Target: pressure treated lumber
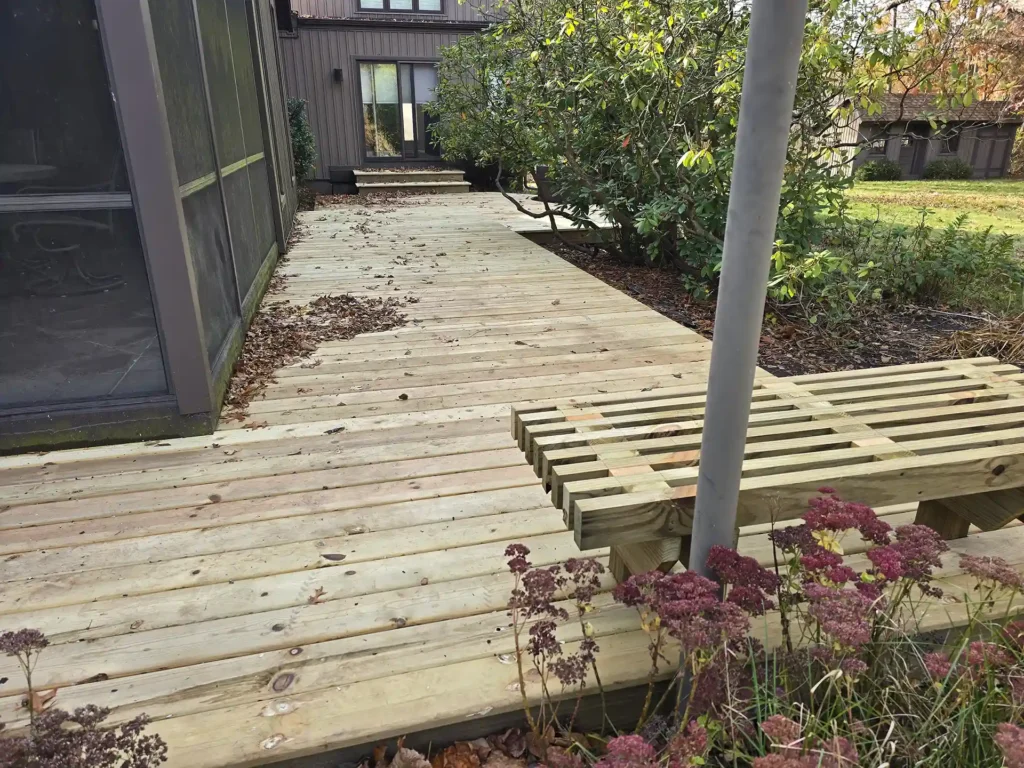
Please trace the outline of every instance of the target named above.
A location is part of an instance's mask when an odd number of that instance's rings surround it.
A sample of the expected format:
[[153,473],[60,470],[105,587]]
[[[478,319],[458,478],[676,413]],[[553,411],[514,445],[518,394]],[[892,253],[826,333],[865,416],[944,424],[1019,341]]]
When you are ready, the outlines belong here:
[[[823,486],[833,487],[845,498],[873,505],[919,502],[918,521],[932,525],[949,540],[967,535],[971,522],[986,531],[1000,528],[1024,513],[1024,419],[1024,374],[992,357],[777,379],[762,374],[755,382],[738,511],[740,526],[794,518],[804,511],[807,498]],[[512,409],[512,433],[581,547],[630,545],[631,552],[672,550],[691,531],[706,390],[699,384],[520,404]],[[613,563],[629,560],[613,550]],[[658,558],[633,558],[651,565]]]
[[[376,207],[349,206],[301,215],[311,234],[293,247],[281,271],[291,276],[281,297],[302,303],[325,293],[407,297],[407,326],[321,346],[315,368],[283,367],[249,418],[205,436],[0,457],[0,630],[38,625],[53,636],[37,667],[39,685],[58,685],[54,705],[69,709],[91,703],[111,707],[113,723],[148,713],[170,748],[168,768],[228,768],[265,764],[514,711],[519,705],[506,605],[511,581],[502,552],[510,542],[526,542],[536,565],[550,565],[582,553],[508,431],[509,406],[523,399],[612,398],[637,390],[698,392],[706,374],[707,340],[625,296],[516,234],[514,227],[538,228],[499,198],[473,194],[414,199]],[[915,367],[938,386],[876,413],[854,398],[842,409],[893,440],[915,442],[955,437],[960,424],[1003,441],[1024,422],[1005,398],[991,397],[956,405],[934,367]],[[608,573],[589,619],[601,647],[601,676],[610,687],[643,685],[649,665],[647,641],[632,610],[612,604]],[[1014,519],[1006,528],[953,541],[943,588],[954,597],[967,587],[956,570],[959,552],[997,554],[1024,568],[1024,526]],[[828,424],[844,419],[775,423],[780,409],[759,406],[762,445],[797,439],[836,440]],[[14,732],[25,724],[22,680],[8,658],[0,660],[0,719]],[[770,563],[766,525],[741,530],[740,551]],[[959,603],[932,605],[923,615],[934,629],[961,620]],[[916,504],[880,508],[893,525],[914,521]],[[820,378],[854,395],[863,371]],[[937,409],[960,420],[930,421],[932,432],[921,430],[922,415]],[[679,446],[661,443],[642,447],[646,454],[672,454]],[[580,631],[571,622],[558,632],[571,648]],[[852,537],[842,542],[852,557],[866,546]],[[566,451],[596,450],[587,440],[567,443]],[[634,549],[661,558],[673,557],[658,546]],[[689,439],[694,428],[649,439]],[[613,567],[607,549],[586,551]],[[590,453],[577,462],[618,460]]]

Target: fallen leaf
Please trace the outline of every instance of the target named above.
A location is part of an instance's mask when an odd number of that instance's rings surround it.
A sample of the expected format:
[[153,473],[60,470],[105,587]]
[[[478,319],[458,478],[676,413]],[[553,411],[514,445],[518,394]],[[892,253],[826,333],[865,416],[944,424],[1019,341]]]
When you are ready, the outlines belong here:
[[489,755],[494,751],[492,746],[486,738],[480,738],[467,742],[473,747],[481,761],[486,760]]
[[522,732],[518,729],[510,729],[502,734],[494,735],[488,739],[495,748],[512,757],[517,758],[525,754],[527,748],[525,738]]
[[431,761],[432,768],[480,768],[481,762],[476,750],[469,742],[457,742],[436,755]]
[[40,713],[51,706],[57,695],[58,689],[53,687],[53,689],[37,691],[31,691],[30,704],[31,708],[34,713]]
[[77,682],[76,684],[80,685],[92,683],[101,682],[109,679],[109,675],[105,673],[99,673],[83,680]]
[[387,749],[386,745],[378,745],[373,750],[373,757],[374,765],[378,768],[383,768],[386,764],[386,753]]
[[414,750],[408,748],[400,747],[390,764],[390,768],[431,768],[430,762],[420,753]]
[[522,758],[514,758],[496,750],[495,749],[487,758],[483,764],[483,768],[526,768],[527,764],[526,760]]
[[544,733],[539,735],[531,731],[525,734],[526,746],[530,753],[535,757],[539,759],[543,759],[555,735],[553,728],[549,726]]
[[317,588],[315,591],[308,599],[309,604],[318,604],[322,598],[326,593],[322,586]]

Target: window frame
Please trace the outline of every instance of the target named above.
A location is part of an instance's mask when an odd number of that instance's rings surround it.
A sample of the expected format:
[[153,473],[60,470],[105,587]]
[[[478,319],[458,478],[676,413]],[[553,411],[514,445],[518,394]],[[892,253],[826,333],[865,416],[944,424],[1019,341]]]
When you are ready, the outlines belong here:
[[421,0],[411,0],[412,4],[412,9],[400,8],[391,8],[392,0],[382,0],[383,7],[379,8],[368,8],[363,5],[364,0],[358,0],[358,9],[360,13],[392,13],[415,14],[444,15],[444,4],[445,0],[438,0],[439,6],[437,10],[421,9],[420,6]]
[[[418,163],[423,162],[438,162],[438,158],[431,156],[423,156],[405,157],[404,152],[398,156],[376,157],[368,156],[366,150],[365,134],[362,128],[362,85],[359,68],[361,64],[388,63],[394,63],[398,70],[399,106],[402,102],[404,92],[401,82],[401,68],[402,64],[421,65],[431,65],[436,68],[440,65],[440,58],[424,57],[407,57],[352,55],[350,59],[351,65],[356,73],[355,103],[359,121],[360,128],[358,132],[361,160],[362,164],[371,165],[379,164],[384,165],[400,162]],[[404,122],[400,122],[400,128],[404,130]]]
[[939,154],[944,155],[958,155],[961,142],[962,129],[958,128],[948,128],[940,133],[938,137],[940,142],[939,149]]

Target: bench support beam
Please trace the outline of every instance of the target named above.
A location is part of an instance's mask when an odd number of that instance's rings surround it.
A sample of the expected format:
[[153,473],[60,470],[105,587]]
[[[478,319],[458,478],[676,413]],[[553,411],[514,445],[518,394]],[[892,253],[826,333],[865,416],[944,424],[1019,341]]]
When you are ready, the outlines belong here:
[[946,503],[953,500],[946,500],[932,500],[919,502],[915,520],[915,524],[928,526],[937,532],[945,540],[952,540],[967,537],[971,523],[960,515]]
[[998,530],[1024,514],[1024,492],[1020,489],[1007,489],[956,497],[933,502],[922,502],[919,506],[918,516],[916,522],[929,525],[934,528],[947,539],[960,538],[966,535],[971,524],[984,531]]
[[688,552],[690,544],[689,536],[681,538],[669,538],[615,546],[611,547],[609,562],[609,569],[617,582],[621,583],[633,575],[655,570],[667,572],[673,568],[680,559],[682,553]]

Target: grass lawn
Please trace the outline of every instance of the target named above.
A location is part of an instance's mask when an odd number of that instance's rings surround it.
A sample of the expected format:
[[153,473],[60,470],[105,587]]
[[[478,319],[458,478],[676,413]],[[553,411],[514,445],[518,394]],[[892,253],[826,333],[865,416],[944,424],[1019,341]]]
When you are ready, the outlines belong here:
[[884,222],[914,225],[920,221],[922,207],[929,209],[928,223],[935,227],[944,226],[962,213],[969,213],[968,227],[979,230],[991,226],[993,232],[1024,236],[1024,180],[993,180],[988,181],[942,181],[856,182],[848,194],[851,214],[859,218],[879,219]]

